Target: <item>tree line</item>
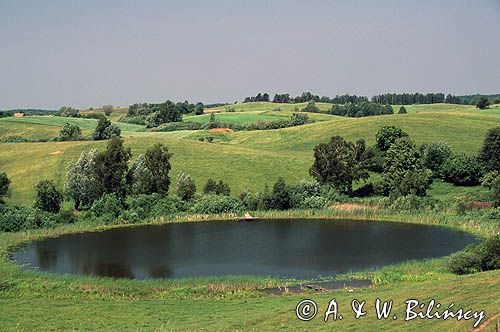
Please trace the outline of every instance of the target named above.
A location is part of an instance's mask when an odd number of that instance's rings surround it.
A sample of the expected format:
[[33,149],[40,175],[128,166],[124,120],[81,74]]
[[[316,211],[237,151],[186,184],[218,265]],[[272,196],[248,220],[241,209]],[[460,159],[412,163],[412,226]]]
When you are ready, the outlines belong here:
[[[291,97],[288,93],[279,94],[275,94],[272,100],[273,103],[300,103],[314,101],[314,102],[335,103],[339,104],[352,103],[359,103],[368,102],[368,98],[363,96],[349,95],[349,94],[338,96],[332,98],[325,96],[320,97],[320,96],[312,94],[311,92],[304,92],[300,95],[295,97]],[[250,102],[271,102],[269,93],[259,93],[255,96],[251,97],[246,97],[243,102],[245,103]]]
[[477,95],[469,96],[458,96],[450,94],[438,93],[387,93],[372,96],[370,100],[367,96],[348,95],[350,94],[338,95],[332,98],[325,96],[316,95],[309,92],[303,92],[300,96],[292,97],[287,93],[275,94],[271,100],[269,93],[259,93],[254,96],[246,97],[243,102],[262,102],[285,103],[302,103],[311,101],[338,104],[344,104],[351,103],[360,104],[370,102],[380,104],[400,105],[423,104],[446,103],[453,104],[476,105],[481,97],[486,97],[492,105],[500,103],[500,96],[496,95],[486,96]]

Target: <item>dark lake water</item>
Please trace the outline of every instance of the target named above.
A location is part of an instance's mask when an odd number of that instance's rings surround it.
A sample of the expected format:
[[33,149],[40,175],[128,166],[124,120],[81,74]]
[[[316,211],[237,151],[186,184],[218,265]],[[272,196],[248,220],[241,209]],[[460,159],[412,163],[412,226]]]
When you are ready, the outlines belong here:
[[423,259],[447,255],[459,250],[476,240],[469,234],[441,227],[398,223],[365,221],[291,220],[262,220],[249,222],[198,222],[119,228],[101,232],[74,234],[32,242],[12,253],[12,259],[28,267],[60,274],[72,274],[141,279],[233,275],[258,275],[306,278],[330,275],[379,267],[388,264],[414,259]]

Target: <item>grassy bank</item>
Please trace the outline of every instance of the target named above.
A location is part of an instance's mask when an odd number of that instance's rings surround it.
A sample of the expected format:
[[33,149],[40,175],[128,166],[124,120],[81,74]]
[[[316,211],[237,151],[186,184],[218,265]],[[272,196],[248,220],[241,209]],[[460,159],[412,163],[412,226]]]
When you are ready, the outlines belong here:
[[[345,289],[326,294],[292,295],[275,296],[262,293],[258,289],[295,284],[299,281],[253,276],[134,281],[78,276],[65,276],[24,270],[7,259],[8,249],[27,241],[70,233],[88,231],[98,231],[118,226],[100,226],[78,223],[45,230],[40,230],[9,234],[0,234],[0,307],[0,330],[97,329],[134,330],[151,329],[168,331],[187,330],[267,330],[284,328],[294,330],[303,329],[326,330],[336,329],[347,330],[399,329],[404,328],[409,330],[430,328],[467,330],[472,326],[471,322],[448,320],[432,320],[405,322],[401,319],[379,321],[374,316],[373,304],[376,298],[395,301],[394,313],[402,316],[404,312],[404,300],[411,298],[427,301],[433,298],[446,305],[452,302],[461,307],[471,307],[477,310],[485,310],[488,318],[497,312],[500,304],[496,296],[500,288],[500,270],[466,276],[457,276],[447,272],[444,266],[446,258],[407,262],[382,268],[375,271],[366,271],[341,276],[337,278],[371,278],[375,283],[373,287],[353,290]],[[308,218],[357,219],[383,220],[442,225],[468,231],[480,236],[487,236],[498,233],[498,225],[491,225],[472,216],[461,218],[443,215],[397,213],[367,209],[343,210],[269,212],[257,213],[259,218]],[[310,298],[316,301],[321,309],[320,314],[310,322],[302,322],[295,317],[295,306],[302,298]],[[333,296],[347,317],[342,321],[325,323],[320,316]],[[366,300],[372,310],[361,320],[354,320],[350,311],[351,299]],[[172,222],[187,222],[203,219],[233,219],[234,215],[219,216],[187,216],[165,220],[156,220],[151,223]],[[118,225],[128,227],[137,225]]]

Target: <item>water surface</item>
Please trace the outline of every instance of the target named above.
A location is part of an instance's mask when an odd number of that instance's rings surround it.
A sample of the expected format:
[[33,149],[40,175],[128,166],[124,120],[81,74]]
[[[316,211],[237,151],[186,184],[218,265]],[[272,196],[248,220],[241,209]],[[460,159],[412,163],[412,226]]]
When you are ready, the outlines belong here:
[[33,242],[15,251],[12,256],[15,261],[30,268],[61,274],[75,274],[137,279],[235,275],[258,275],[306,278],[330,275],[379,267],[412,259],[423,259],[447,255],[461,249],[475,240],[471,235],[444,227],[386,222],[363,221],[292,220],[261,220],[249,222],[224,221],[180,223],[146,226],[118,228],[100,232],[73,234]]

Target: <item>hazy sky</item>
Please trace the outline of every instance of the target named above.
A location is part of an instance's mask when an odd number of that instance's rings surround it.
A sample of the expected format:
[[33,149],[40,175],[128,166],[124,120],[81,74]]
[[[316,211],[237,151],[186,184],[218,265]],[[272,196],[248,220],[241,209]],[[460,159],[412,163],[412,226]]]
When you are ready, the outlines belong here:
[[454,94],[487,93],[500,93],[500,0],[463,0],[283,1],[221,1],[217,0],[205,1],[44,1],[0,0],[0,109],[23,107],[57,108],[62,105],[81,107],[96,106],[109,103],[122,106],[137,102],[160,102],[167,99],[211,102],[240,100],[258,92],[288,92],[294,95],[306,91],[329,96],[346,93],[368,95],[387,92],[449,92]]

